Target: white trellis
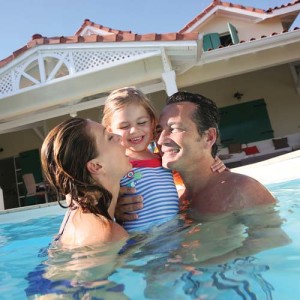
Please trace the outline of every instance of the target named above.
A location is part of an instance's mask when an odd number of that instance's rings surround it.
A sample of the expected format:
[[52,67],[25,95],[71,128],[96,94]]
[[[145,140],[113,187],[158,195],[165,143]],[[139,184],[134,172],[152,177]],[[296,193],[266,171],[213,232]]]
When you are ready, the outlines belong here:
[[[27,57],[22,61],[12,66],[11,68],[0,74],[0,98],[17,93],[22,89],[29,88],[39,87],[58,78],[66,76],[73,76],[80,73],[93,70],[97,70],[111,66],[123,64],[138,58],[143,58],[148,56],[159,55],[160,51],[156,49],[106,49],[100,48],[98,49],[67,49],[59,51],[40,50]],[[51,61],[53,65],[51,70],[46,71],[46,65]],[[26,80],[26,84],[22,84]]]

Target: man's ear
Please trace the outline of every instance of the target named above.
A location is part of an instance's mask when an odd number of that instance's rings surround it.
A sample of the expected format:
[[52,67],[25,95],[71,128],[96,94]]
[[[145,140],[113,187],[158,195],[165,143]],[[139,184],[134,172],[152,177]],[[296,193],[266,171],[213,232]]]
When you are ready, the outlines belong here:
[[90,160],[87,164],[87,168],[90,173],[93,174],[100,174],[98,173],[102,171],[102,165],[98,162],[95,160]]
[[216,134],[216,128],[210,128],[208,130],[207,129],[206,140],[209,146],[212,147],[212,146],[216,141],[217,132]]

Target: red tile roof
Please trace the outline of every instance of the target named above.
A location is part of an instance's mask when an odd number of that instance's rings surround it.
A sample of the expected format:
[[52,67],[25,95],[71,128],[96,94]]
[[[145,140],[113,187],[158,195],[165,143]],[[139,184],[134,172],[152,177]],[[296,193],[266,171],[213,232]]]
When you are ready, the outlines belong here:
[[[178,32],[160,34],[156,33],[142,34],[137,34],[127,31],[118,30],[103,26],[90,21],[89,19],[84,20],[83,24],[75,34],[74,36],[44,37],[40,34],[34,34],[31,39],[26,45],[15,51],[11,55],[0,61],[0,68],[4,66],[26,51],[39,45],[60,44],[83,43],[92,43],[115,42],[154,41],[164,41],[187,40],[198,40],[198,32],[186,33],[185,31],[196,23],[200,19],[208,13],[215,7],[220,5],[226,7],[239,8],[250,12],[254,12],[264,14],[268,14],[275,10],[300,3],[300,0],[293,1],[285,5],[281,5],[280,7],[269,8],[268,10],[259,9],[252,7],[248,7],[241,5],[217,0],[213,0],[213,2],[182,29]],[[82,36],[80,35],[87,26],[102,30],[111,34],[103,35],[94,34]]]
[[130,31],[126,31],[118,30],[107,27],[97,24],[96,24],[88,19],[85,19],[82,25],[79,29],[75,34],[76,35],[80,35],[87,26],[90,26],[95,28],[96,29],[100,29],[107,32],[111,33],[120,34],[127,33],[132,34],[132,32]]
[[[19,49],[13,52],[13,54],[4,59],[0,61],[0,68],[4,66],[23,53],[30,49],[40,45],[59,44],[87,43],[114,42],[130,42],[137,41],[141,42],[158,41],[168,41],[191,40],[198,40],[198,33],[177,33],[179,32],[171,33],[166,33],[160,34],[156,33],[142,34],[136,34],[129,31],[125,31],[117,30],[102,26],[94,23],[87,19],[86,19],[80,29],[76,32],[74,36],[70,36],[50,37],[44,37],[40,34],[34,34],[31,39],[26,45]],[[102,35],[94,34],[82,36],[80,34],[86,26],[91,26],[96,29],[100,29],[107,32],[112,34]]]
[[295,0],[295,1],[287,3],[288,4],[284,4],[280,6],[275,6],[274,8],[270,8],[264,12],[269,13],[270,13],[275,10],[283,8],[294,5],[300,3],[300,0]]
[[294,5],[300,3],[300,0],[297,0],[284,5],[273,7],[275,8],[270,8],[267,10],[260,9],[252,7],[249,7],[238,4],[234,4],[230,2],[225,2],[218,0],[213,0],[213,2],[205,9],[186,25],[178,32],[182,33],[185,32],[197,22],[217,6],[236,8],[242,9],[248,12],[252,12],[264,14],[269,14],[273,12],[275,10]]

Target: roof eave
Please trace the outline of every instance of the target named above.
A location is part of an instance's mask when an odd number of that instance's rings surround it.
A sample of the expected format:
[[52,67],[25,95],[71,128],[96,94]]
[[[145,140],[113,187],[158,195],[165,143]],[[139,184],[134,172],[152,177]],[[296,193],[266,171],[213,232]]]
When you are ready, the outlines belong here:
[[296,31],[287,32],[283,34],[279,34],[274,36],[266,37],[253,41],[245,42],[223,48],[216,49],[209,51],[204,52],[197,64],[200,65],[215,62],[222,60],[226,60],[231,59],[238,56],[250,54],[252,55],[257,52],[275,48],[282,47],[286,47],[291,44],[300,43],[300,30],[294,30]]

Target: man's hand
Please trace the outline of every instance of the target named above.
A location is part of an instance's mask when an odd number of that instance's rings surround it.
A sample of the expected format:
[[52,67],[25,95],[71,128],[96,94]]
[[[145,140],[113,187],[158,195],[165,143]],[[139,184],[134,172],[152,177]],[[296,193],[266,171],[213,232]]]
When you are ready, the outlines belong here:
[[119,197],[116,205],[115,212],[115,217],[117,221],[121,223],[125,221],[134,220],[138,218],[138,214],[134,213],[133,212],[142,208],[143,208],[143,197],[139,195],[134,196],[129,194],[132,194],[136,192],[135,188],[127,187],[122,187],[120,188]]

